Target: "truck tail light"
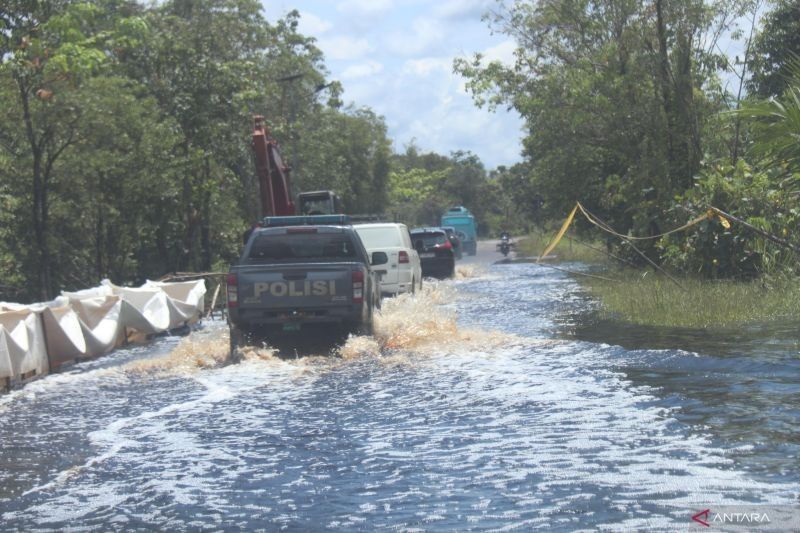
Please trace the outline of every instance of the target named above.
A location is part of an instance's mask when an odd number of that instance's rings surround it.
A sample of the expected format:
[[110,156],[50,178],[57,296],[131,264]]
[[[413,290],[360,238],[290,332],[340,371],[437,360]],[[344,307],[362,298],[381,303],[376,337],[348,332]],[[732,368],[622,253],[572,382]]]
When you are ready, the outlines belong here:
[[405,264],[409,263],[409,256],[407,252],[405,251],[400,251],[399,254],[399,263],[401,264]]
[[364,286],[364,273],[361,271],[352,271],[353,304],[363,304]]
[[238,280],[236,274],[228,274],[226,279],[227,293],[227,304],[229,308],[236,307],[238,306]]

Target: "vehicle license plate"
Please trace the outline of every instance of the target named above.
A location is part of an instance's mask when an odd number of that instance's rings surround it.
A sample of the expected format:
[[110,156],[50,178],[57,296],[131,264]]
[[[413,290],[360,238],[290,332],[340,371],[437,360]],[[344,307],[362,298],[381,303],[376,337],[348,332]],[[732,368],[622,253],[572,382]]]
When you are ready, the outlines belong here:
[[284,324],[283,325],[283,331],[286,332],[298,331],[302,328],[300,323],[286,323]]
[[423,253],[419,254],[420,258],[430,258],[435,257],[435,253]]

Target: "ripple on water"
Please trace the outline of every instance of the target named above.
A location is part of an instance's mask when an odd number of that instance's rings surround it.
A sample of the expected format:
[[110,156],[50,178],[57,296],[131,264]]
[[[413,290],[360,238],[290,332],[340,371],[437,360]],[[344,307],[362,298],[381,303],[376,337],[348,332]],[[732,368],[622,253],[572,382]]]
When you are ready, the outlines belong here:
[[[422,294],[386,300],[373,337],[350,337],[334,358],[320,354],[287,360],[268,348],[246,348],[242,364],[224,365],[228,347],[223,324],[212,324],[148,361],[126,362],[106,375],[84,376],[79,384],[52,383],[41,387],[33,399],[12,401],[0,420],[30,431],[0,437],[0,457],[8,461],[6,445],[25,441],[42,450],[51,439],[74,454],[70,461],[29,462],[24,494],[0,498],[0,516],[12,528],[54,527],[191,528],[340,528],[453,529],[517,527],[668,529],[686,525],[686,511],[704,502],[789,502],[799,493],[797,479],[756,480],[738,468],[735,459],[703,428],[686,427],[676,416],[682,405],[664,404],[657,384],[634,382],[619,366],[621,357],[643,360],[687,356],[670,352],[628,352],[615,346],[545,339],[549,323],[529,315],[552,312],[549,300],[538,292],[557,290],[520,264],[499,275],[466,277],[455,282],[427,283]],[[501,307],[484,305],[513,288],[520,297]],[[568,283],[558,279],[555,284],[568,291]]]

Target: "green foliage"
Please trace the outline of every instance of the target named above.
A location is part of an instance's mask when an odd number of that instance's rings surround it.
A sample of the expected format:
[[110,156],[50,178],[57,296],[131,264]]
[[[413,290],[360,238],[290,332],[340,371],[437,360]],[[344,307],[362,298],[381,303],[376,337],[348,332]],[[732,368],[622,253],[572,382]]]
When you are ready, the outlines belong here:
[[[608,256],[604,251],[605,244],[598,242],[587,242],[582,239],[566,234],[552,253],[558,262],[581,262],[599,265],[608,263]],[[559,228],[553,226],[546,228],[538,228],[519,240],[517,247],[518,256],[533,258],[538,258],[549,244]]]
[[137,282],[178,270],[204,270],[233,261],[239,252],[242,232],[259,215],[250,144],[252,114],[264,114],[276,138],[286,141],[288,160],[296,164],[295,190],[313,187],[337,190],[353,210],[381,212],[386,204],[391,150],[383,119],[367,109],[340,109],[342,88],[338,82],[327,83],[324,59],[313,38],[298,33],[299,13],[294,10],[271,25],[264,18],[257,0],[176,0],[145,5],[132,0],[48,1],[9,0],[0,11],[0,257],[0,296],[16,299],[46,299],[58,289],[82,288],[108,276],[119,282]]
[[369,109],[349,107],[343,110],[320,106],[313,114],[309,114],[296,128],[297,135],[289,137],[290,143],[284,143],[284,156],[294,170],[292,177],[297,191],[323,190],[333,190],[340,196],[347,212],[358,213],[382,213],[386,207],[388,190],[389,164],[391,149],[384,120]]
[[702,124],[720,107],[700,89],[710,80],[709,70],[702,65],[715,59],[696,45],[695,36],[708,28],[715,13],[699,2],[657,2],[647,5],[636,2],[569,2],[550,0],[537,3],[519,0],[500,10],[490,19],[494,27],[517,40],[516,65],[509,67],[496,63],[485,64],[482,57],[457,61],[454,68],[464,76],[478,102],[513,105],[526,120],[529,130],[524,142],[532,182],[544,200],[543,208],[548,216],[558,219],[579,200],[621,230],[648,234],[661,224],[658,213],[668,206],[674,194],[686,188],[699,167],[702,154]]
[[[800,210],[797,206],[797,199],[800,194],[799,175],[784,178],[780,169],[756,170],[740,159],[735,167],[725,164],[708,166],[695,181],[695,186],[676,199],[680,207],[675,210],[677,219],[689,213],[696,214],[703,213],[711,205],[774,235],[784,238],[796,239],[795,231],[800,223]],[[718,218],[703,222],[691,230],[662,239],[659,245],[667,265],[676,269],[715,278],[752,278],[762,274],[776,274],[797,269],[796,254],[767,240],[763,237],[734,222],[727,229]]]
[[790,75],[781,97],[760,101],[749,102],[738,111],[738,115],[743,117],[751,123],[753,141],[750,151],[754,156],[762,159],[766,164],[800,171],[800,57],[796,58],[783,67]]
[[753,75],[749,83],[750,90],[757,96],[761,98],[777,97],[783,94],[788,84],[788,75],[787,66],[800,55],[800,7],[796,0],[779,0],[774,3],[773,9],[764,16],[763,27],[756,38],[753,46],[754,60],[752,65]]
[[[539,198],[537,211],[522,209],[529,220],[561,220],[578,200],[618,231],[638,236],[656,235],[680,225],[714,205],[766,231],[794,239],[800,155],[800,66],[792,79],[791,59],[798,38],[796,2],[779,2],[744,61],[732,61],[716,52],[718,35],[732,30],[745,14],[758,11],[753,2],[716,2],[656,0],[652,3],[607,1],[515,0],[486,15],[493,28],[516,40],[515,64],[487,63],[482,56],[456,60],[454,68],[465,77],[478,105],[514,107],[527,121],[525,176],[494,190],[503,205],[504,190],[513,190],[531,206],[533,198]],[[710,219],[697,227],[659,242],[643,241],[640,246],[648,256],[672,268],[709,277],[748,277],[796,270],[794,256],[736,223],[729,229]],[[728,112],[733,97],[721,89],[717,71],[755,67],[754,86],[781,98],[765,102],[749,102],[737,113]],[[629,247],[617,244],[617,255],[645,264]],[[596,231],[580,219],[575,223],[580,235]],[[779,90],[775,88],[776,75],[784,77]],[[753,168],[741,161],[741,157],[757,163]],[[742,39],[744,32],[732,31],[733,38]]]
[[397,154],[392,162],[393,171],[389,179],[390,215],[412,226],[438,226],[443,213],[452,206],[463,205],[475,215],[479,235],[492,235],[502,230],[502,209],[498,195],[499,191],[497,181],[488,175],[478,156],[468,152],[458,151],[451,153],[449,157],[434,153],[420,153],[412,142],[404,154]]
[[450,171],[450,168],[444,170],[431,172],[421,168],[415,168],[405,171],[401,170],[392,172],[389,177],[390,181],[390,194],[391,204],[396,207],[404,204],[419,205],[433,195],[436,191],[439,184],[445,181]]
[[601,302],[603,313],[610,318],[637,324],[656,326],[699,328],[761,324],[777,321],[796,322],[800,317],[800,284],[797,280],[781,279],[767,285],[760,282],[682,280],[683,290],[667,279],[649,273],[643,276],[640,272],[627,271],[614,274],[622,282],[613,282],[592,278],[581,278],[581,284]]
[[437,219],[446,209],[446,198],[441,194],[440,187],[447,179],[451,171],[450,167],[432,172],[423,168],[413,168],[406,170],[395,170],[389,175],[391,216],[411,226],[428,225],[438,225]]

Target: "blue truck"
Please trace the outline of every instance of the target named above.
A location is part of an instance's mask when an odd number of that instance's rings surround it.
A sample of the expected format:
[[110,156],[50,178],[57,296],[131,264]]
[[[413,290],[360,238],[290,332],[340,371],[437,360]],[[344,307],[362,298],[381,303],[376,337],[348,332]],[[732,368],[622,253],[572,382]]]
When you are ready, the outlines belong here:
[[463,251],[470,255],[475,255],[477,248],[477,227],[474,216],[470,213],[468,209],[462,206],[457,206],[449,209],[441,218],[441,226],[449,226],[454,228],[457,236],[461,241]]

